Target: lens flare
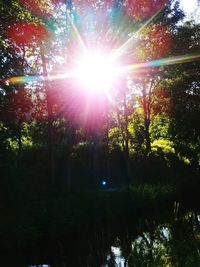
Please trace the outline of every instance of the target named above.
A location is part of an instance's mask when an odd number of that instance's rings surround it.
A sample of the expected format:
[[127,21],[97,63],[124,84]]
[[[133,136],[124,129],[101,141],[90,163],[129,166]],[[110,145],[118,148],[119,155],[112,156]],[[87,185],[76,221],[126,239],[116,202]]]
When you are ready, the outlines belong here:
[[134,64],[120,67],[120,72],[128,73],[130,72],[134,72],[142,69],[149,68],[154,68],[158,67],[165,66],[173,65],[186,63],[198,61],[200,60],[200,54],[185,54],[185,55],[159,59],[157,60],[150,61],[143,63]]

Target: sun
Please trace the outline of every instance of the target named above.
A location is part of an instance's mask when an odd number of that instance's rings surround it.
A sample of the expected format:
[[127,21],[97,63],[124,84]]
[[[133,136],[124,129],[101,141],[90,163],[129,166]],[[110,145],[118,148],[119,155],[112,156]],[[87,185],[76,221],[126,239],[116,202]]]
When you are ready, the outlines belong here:
[[96,93],[109,90],[112,86],[116,78],[117,74],[117,70],[115,65],[114,62],[110,56],[102,53],[88,53],[84,55],[83,55],[78,62],[77,67],[77,74],[76,76],[78,84],[83,88],[93,94]]

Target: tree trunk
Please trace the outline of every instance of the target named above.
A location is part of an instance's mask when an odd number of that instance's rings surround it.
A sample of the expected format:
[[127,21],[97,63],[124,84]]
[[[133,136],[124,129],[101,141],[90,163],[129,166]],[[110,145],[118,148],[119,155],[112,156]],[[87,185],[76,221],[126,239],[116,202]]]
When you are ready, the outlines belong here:
[[72,175],[71,162],[71,158],[73,147],[74,142],[73,137],[75,136],[75,132],[73,127],[70,122],[69,125],[69,137],[68,148],[66,160],[66,178],[67,186],[68,190],[71,190],[72,186]]
[[125,122],[124,127],[125,147],[125,151],[124,149],[125,156],[126,168],[128,181],[130,180],[131,176],[130,164],[129,151],[129,139],[128,122],[128,112],[126,96],[126,91],[124,90],[123,100],[124,104],[124,120]]
[[149,154],[147,153],[151,152],[151,143],[149,129],[150,123],[150,119],[145,116],[144,121],[144,129],[145,133],[146,147],[146,153]]
[[110,181],[111,176],[110,161],[110,157],[109,142],[109,122],[108,113],[106,116],[106,145],[105,143],[106,149],[106,165],[105,169],[106,167],[105,173],[106,171],[106,175]]
[[18,139],[18,155],[19,161],[21,159],[22,153],[22,137],[21,126],[22,124],[20,118],[17,123],[17,127]]
[[[22,124],[24,120],[24,115],[23,111],[20,111],[18,114],[17,128],[18,140],[18,154],[19,162],[22,156]],[[19,68],[21,67],[21,75],[23,76],[25,75],[24,71],[25,65],[25,48],[23,45],[22,49],[22,53],[23,51],[21,65]],[[25,97],[24,98],[24,93],[23,88],[24,90],[24,85],[23,85],[19,87],[18,95],[21,100],[22,101],[23,101]]]
[[47,64],[45,56],[43,51],[41,51],[41,58],[42,62],[43,74],[45,81],[45,87],[47,108],[48,120],[48,146],[49,164],[49,168],[51,179],[52,184],[54,184],[55,165],[54,158],[53,139],[53,120],[52,101],[50,91],[51,90],[50,85],[48,78]]
[[151,153],[151,143],[149,130],[150,122],[150,98],[147,96],[150,96],[150,91],[148,95],[147,94],[146,89],[146,85],[143,85],[142,92],[142,101],[144,117],[144,132],[146,144],[146,154],[147,156],[150,151]]
[[98,129],[96,129],[95,133],[94,131],[93,143],[94,141],[93,152],[93,167],[94,183],[95,188],[98,184],[99,176],[99,163],[98,148]]
[[[125,138],[124,134],[123,127],[120,116],[119,110],[117,109],[116,113],[117,111],[117,119],[120,131],[121,131],[122,136],[123,140],[122,145],[123,151],[125,151],[125,146],[124,142]],[[119,142],[120,144],[120,139]]]

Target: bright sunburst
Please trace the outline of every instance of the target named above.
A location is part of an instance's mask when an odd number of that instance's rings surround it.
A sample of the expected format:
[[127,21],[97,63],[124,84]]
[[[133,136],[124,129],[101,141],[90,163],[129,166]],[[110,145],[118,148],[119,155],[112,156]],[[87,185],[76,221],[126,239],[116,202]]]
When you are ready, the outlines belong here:
[[[72,50],[72,52],[69,56],[70,65],[66,68],[66,65],[61,69],[53,71],[47,75],[18,76],[6,78],[0,82],[7,84],[18,84],[37,81],[40,82],[58,80],[66,81],[73,86],[78,84],[78,89],[83,90],[99,97],[99,92],[105,93],[106,97],[112,98],[112,94],[109,89],[115,89],[120,83],[121,78],[126,80],[128,76],[133,75],[142,69],[162,66],[166,65],[181,64],[185,62],[197,61],[200,57],[199,53],[193,54],[187,54],[168,58],[163,56],[169,52],[165,47],[170,47],[171,40],[167,36],[167,32],[165,28],[159,27],[153,27],[148,38],[155,51],[158,50],[160,54],[160,58],[153,59],[145,62],[139,56],[135,62],[131,60],[131,54],[134,54],[135,45],[133,45],[135,36],[139,36],[144,30],[155,22],[166,6],[166,0],[163,0],[160,5],[150,5],[150,1],[146,1],[147,8],[141,14],[139,12],[136,17],[142,14],[140,27],[136,31],[130,32],[124,40],[118,44],[115,39],[121,39],[120,35],[124,36],[120,28],[112,31],[112,26],[107,30],[105,36],[101,40],[108,38],[110,43],[106,49],[107,53],[102,49],[103,45],[98,43],[99,46],[93,45],[94,40],[98,39],[99,32],[94,30],[95,23],[90,24],[94,26],[88,28],[87,19],[87,8],[83,5],[83,13],[77,14],[81,9],[81,4],[86,1],[74,1],[74,8],[68,18],[71,26],[72,36],[76,39],[76,44]],[[18,46],[31,42],[33,32],[40,41],[48,35],[48,31],[41,26],[33,24],[19,23],[8,29],[8,37]],[[76,27],[76,20],[74,15],[83,16],[83,25],[87,26],[84,34]],[[123,6],[125,14],[129,17],[129,8],[132,12],[134,8],[134,1],[128,1],[127,5]],[[113,1],[108,1],[110,8],[114,13],[115,7],[111,5]],[[100,17],[100,21],[102,25],[107,25],[104,20],[104,16]],[[18,2],[32,2],[22,0]],[[130,58],[126,61],[128,54]],[[33,13],[38,11],[33,9]],[[160,42],[156,41],[160,37]],[[86,15],[83,15],[84,11]],[[185,0],[181,2],[186,2]]]
[[77,74],[76,76],[78,84],[91,93],[95,93],[97,92],[109,90],[113,84],[115,79],[117,75],[117,70],[115,65],[114,62],[110,56],[100,52],[98,53],[87,53],[81,58],[80,59],[77,64]]

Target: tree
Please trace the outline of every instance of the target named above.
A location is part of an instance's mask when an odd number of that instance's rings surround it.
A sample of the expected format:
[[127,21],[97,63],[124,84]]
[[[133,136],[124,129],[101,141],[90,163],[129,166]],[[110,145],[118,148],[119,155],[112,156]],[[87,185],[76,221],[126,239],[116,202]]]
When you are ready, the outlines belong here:
[[[133,90],[137,91],[140,90],[141,97],[139,103],[143,110],[144,130],[144,134],[146,142],[146,155],[151,151],[150,128],[151,119],[152,111],[152,105],[154,100],[154,96],[155,92],[163,78],[164,72],[163,68],[154,66],[153,61],[167,56],[171,54],[171,48],[176,27],[176,23],[183,18],[183,14],[179,7],[177,3],[170,2],[162,8],[155,22],[152,22],[143,29],[141,33],[136,36],[137,40],[137,45],[135,53],[135,57],[136,64],[139,62],[144,62],[143,71],[137,74],[137,77],[133,78]],[[148,66],[150,62],[150,67]]]
[[[163,91],[164,101],[169,102],[168,108],[166,111],[170,119],[170,132],[171,138],[175,145],[177,153],[180,153],[190,159],[191,163],[198,167],[199,153],[199,136],[200,132],[199,125],[199,101],[200,93],[199,89],[200,87],[199,66],[198,62],[182,63],[173,67],[173,69],[169,66],[166,70],[167,74],[167,78],[164,84]],[[175,54],[183,54],[183,61],[191,54],[199,51],[199,26],[190,22],[186,22],[186,23],[178,27],[174,37],[173,50]]]

